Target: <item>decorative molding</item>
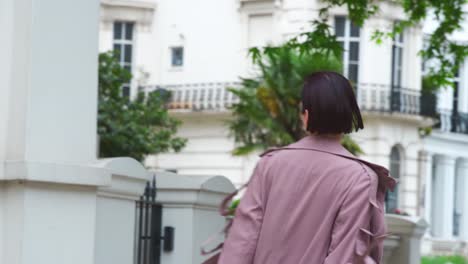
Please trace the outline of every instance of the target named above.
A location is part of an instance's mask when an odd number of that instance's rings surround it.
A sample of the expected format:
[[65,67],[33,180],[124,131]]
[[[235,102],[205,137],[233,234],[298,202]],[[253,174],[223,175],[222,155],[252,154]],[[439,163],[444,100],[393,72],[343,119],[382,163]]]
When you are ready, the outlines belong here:
[[158,186],[158,192],[157,201],[165,205],[163,207],[192,208],[215,209],[219,207],[219,202],[227,195],[235,190],[234,185],[226,177],[220,176],[200,176],[196,175],[192,176],[186,175],[181,175],[168,172],[160,172],[156,174],[156,179]]
[[280,8],[282,5],[283,0],[238,0],[238,8],[241,9],[255,9],[274,8]]
[[94,166],[92,164],[88,165],[53,163],[40,162],[22,161],[7,161],[0,164],[0,181],[4,180],[7,181],[21,181],[44,182],[62,184],[67,184],[91,186],[108,186],[111,182],[111,172],[107,169]]
[[150,178],[150,173],[145,169],[141,163],[131,158],[109,158],[100,160],[93,166],[107,170],[111,176],[111,182],[106,186],[98,186],[98,196],[112,198],[131,200],[137,200],[143,192],[145,184]]
[[140,0],[101,0],[101,11],[100,18],[102,23],[108,24],[112,23],[117,20],[127,21],[131,21],[135,22],[138,26],[143,27],[151,27],[153,21],[154,13],[156,9],[156,4],[152,2]]

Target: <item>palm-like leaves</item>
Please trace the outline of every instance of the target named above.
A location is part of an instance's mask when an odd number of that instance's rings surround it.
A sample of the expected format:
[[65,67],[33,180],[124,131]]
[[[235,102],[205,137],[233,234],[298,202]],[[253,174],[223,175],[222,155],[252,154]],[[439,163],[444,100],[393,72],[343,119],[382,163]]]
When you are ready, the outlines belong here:
[[[244,155],[256,150],[262,150],[272,146],[283,146],[298,140],[305,135],[300,118],[300,95],[304,77],[312,72],[321,71],[336,71],[340,72],[342,67],[340,61],[333,53],[315,52],[300,52],[288,45],[277,47],[267,47],[262,52],[253,48],[252,58],[258,70],[258,77],[242,79],[240,89],[230,88],[229,90],[239,97],[239,102],[232,107],[234,118],[229,123],[231,133],[238,145],[233,152],[236,155]],[[344,141],[344,146],[354,153],[359,153],[361,149],[347,136]]]

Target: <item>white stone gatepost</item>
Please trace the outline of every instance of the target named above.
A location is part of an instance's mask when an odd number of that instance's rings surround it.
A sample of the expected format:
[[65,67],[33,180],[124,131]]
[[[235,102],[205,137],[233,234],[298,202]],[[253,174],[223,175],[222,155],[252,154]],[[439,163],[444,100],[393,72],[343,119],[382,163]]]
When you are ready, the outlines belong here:
[[122,242],[133,229],[132,223],[128,221],[109,232],[103,228],[108,220],[109,227],[122,222],[118,217],[125,215],[130,218],[136,207],[130,207],[131,199],[143,191],[145,178],[141,165],[125,166],[125,161],[112,164],[96,164],[97,122],[97,58],[99,1],[93,0],[1,0],[0,5],[0,70],[0,264],[94,264],[104,238],[110,246],[126,243],[126,247],[115,246],[115,255],[124,256],[123,260],[99,263],[129,263],[126,258],[133,253],[133,246],[127,247],[134,240]]
[[224,237],[220,232],[226,224],[224,217],[220,216],[218,210],[220,204],[224,197],[233,192],[235,188],[231,181],[225,177],[221,176],[192,176],[182,175],[166,172],[156,172],[157,192],[157,202],[163,203],[163,218],[162,216],[163,227],[170,226],[175,228],[174,249],[172,252],[163,252],[161,259],[162,263],[167,264],[199,264],[207,257],[201,256],[200,251],[202,244],[211,237],[215,239],[207,247],[215,247],[218,243],[223,241]]
[[104,264],[108,263],[117,264],[131,264],[134,260],[135,249],[136,202],[143,193],[145,183],[150,179],[150,174],[140,163],[133,159],[129,158],[110,158],[98,161],[94,166],[109,170],[112,178],[110,185],[98,187],[97,192],[95,237],[95,264]]
[[[388,231],[393,235],[386,239],[384,245],[386,246],[384,264],[419,264],[421,260],[421,248],[422,238],[428,225],[426,221],[420,218],[388,214],[385,216],[388,227]],[[387,247],[391,249],[391,251],[387,253]]]

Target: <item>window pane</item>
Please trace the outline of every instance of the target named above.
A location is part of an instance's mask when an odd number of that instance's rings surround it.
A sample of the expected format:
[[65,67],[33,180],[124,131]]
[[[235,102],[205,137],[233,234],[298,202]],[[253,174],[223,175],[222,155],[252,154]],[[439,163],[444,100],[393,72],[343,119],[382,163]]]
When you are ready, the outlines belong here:
[[398,68],[396,78],[397,76],[396,85],[401,88],[402,88],[402,72],[401,68]]
[[132,40],[133,38],[133,32],[134,24],[132,23],[124,23],[126,24],[125,35],[125,39],[128,40]]
[[273,26],[274,22],[273,18],[273,14],[263,14],[259,15],[253,15],[249,16],[248,23],[248,47],[263,46],[270,44],[273,40]]
[[124,57],[124,61],[127,63],[131,63],[132,61],[132,45],[126,44],[128,45],[125,45]]
[[118,44],[114,44],[113,49],[115,58],[120,62],[121,62],[121,55],[122,51],[121,49],[121,45]]
[[388,213],[395,213],[396,208],[397,210],[398,202],[398,187],[395,187],[393,192],[389,191],[387,191],[385,199],[386,211]]
[[344,36],[345,28],[345,26],[346,18],[342,16],[336,16],[335,19],[335,32],[336,36],[341,37],[339,36]]
[[130,95],[130,88],[128,84],[123,86],[122,87],[122,95],[125,97],[129,97]]
[[171,49],[172,55],[171,62],[173,67],[174,66],[182,66],[183,64],[183,47],[175,47]]
[[342,56],[343,62],[345,60],[345,56],[344,43],[343,41],[338,41],[338,42],[342,49]]
[[401,157],[399,149],[396,147],[392,147],[391,151],[390,160],[390,172],[393,177],[398,178],[399,178],[400,174],[400,169]]
[[124,68],[126,70],[130,73],[131,73],[131,66],[129,65],[125,65]]
[[393,47],[392,56],[392,64],[393,62],[392,69],[392,77],[393,85],[397,87],[400,87],[401,83],[402,60],[402,48],[398,47],[394,45]]
[[[394,146],[391,150],[390,159],[390,174],[397,179],[400,178],[401,160],[401,154],[398,148]],[[396,187],[393,192],[387,190],[385,202],[386,206],[386,211],[389,213],[395,213],[395,209],[397,209],[398,203],[398,187]]]
[[117,56],[120,57],[117,55],[120,55],[121,51],[121,45],[117,44],[114,44],[113,47],[113,49]]
[[358,65],[356,64],[349,64],[348,69],[348,79],[351,79],[349,80],[355,83],[358,83]]
[[120,22],[114,22],[114,39],[121,39],[122,35],[122,23]]
[[355,25],[352,21],[351,23],[351,31],[350,35],[353,37],[359,37],[360,35],[360,30],[359,26]]
[[401,68],[402,66],[403,57],[402,59],[403,52],[402,48],[398,47],[400,48],[397,48],[398,52],[398,62],[397,66]]
[[350,42],[349,59],[352,61],[359,61],[359,42]]

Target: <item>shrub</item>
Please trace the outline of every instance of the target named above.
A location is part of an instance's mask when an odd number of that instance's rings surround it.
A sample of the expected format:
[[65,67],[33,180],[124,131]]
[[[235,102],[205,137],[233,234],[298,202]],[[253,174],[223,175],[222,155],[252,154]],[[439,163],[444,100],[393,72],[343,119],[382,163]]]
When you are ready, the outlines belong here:
[[465,258],[461,256],[424,256],[426,257],[422,257],[422,264],[468,264],[468,260]]

